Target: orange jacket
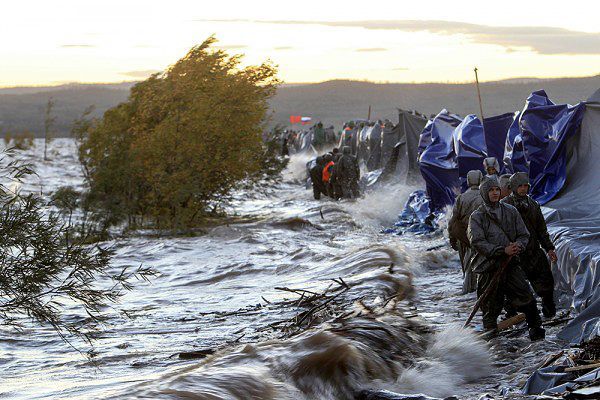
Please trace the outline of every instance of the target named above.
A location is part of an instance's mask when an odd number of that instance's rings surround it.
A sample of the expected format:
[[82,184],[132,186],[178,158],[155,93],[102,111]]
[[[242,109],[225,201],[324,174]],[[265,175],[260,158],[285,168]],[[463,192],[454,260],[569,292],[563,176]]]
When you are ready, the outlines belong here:
[[331,174],[331,170],[335,162],[331,161],[324,167],[322,174],[322,179],[324,183],[328,183],[330,180]]

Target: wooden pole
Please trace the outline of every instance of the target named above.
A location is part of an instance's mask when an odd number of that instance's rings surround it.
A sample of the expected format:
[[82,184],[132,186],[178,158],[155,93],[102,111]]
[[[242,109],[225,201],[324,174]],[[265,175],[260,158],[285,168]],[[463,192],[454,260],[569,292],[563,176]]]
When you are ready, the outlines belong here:
[[371,117],[371,105],[369,105],[368,110],[368,116],[367,120],[370,121]]
[[496,290],[498,285],[501,278],[508,266],[513,256],[510,256],[503,262],[493,276],[486,290],[479,297],[475,304],[471,313],[465,323],[463,329],[467,327],[473,318],[480,307],[481,303],[489,297],[492,292]]
[[479,105],[480,111],[480,115],[482,126],[484,117],[482,103],[481,97],[479,84],[478,77],[478,70],[476,66],[474,69],[477,90]]

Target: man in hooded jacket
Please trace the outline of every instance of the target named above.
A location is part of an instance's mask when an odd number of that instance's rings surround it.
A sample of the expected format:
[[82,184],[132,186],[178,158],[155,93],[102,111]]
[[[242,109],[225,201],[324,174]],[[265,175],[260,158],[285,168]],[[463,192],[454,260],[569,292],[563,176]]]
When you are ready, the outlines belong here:
[[556,308],[554,300],[554,280],[548,258],[554,263],[557,259],[554,246],[549,236],[546,223],[539,204],[528,195],[530,185],[527,172],[517,172],[511,176],[509,183],[512,193],[501,201],[505,204],[509,204],[518,210],[530,234],[529,242],[522,256],[522,267],[535,292],[542,300],[542,311],[545,317],[554,317],[556,313]]
[[357,159],[351,153],[351,146],[344,146],[342,150],[342,155],[336,164],[334,168],[335,181],[340,186],[342,193],[342,197],[347,198],[358,198],[360,195],[358,184],[360,177],[360,171]]
[[483,164],[484,168],[486,172],[486,177],[496,176],[497,177],[500,171],[500,166],[496,158],[494,157],[489,157],[484,159]]
[[498,178],[501,190],[501,199],[503,199],[509,195],[510,195],[511,191],[509,183],[511,175],[509,174],[503,174]]
[[471,214],[483,204],[483,200],[479,191],[479,185],[482,179],[482,173],[478,170],[472,170],[467,173],[467,183],[469,187],[465,192],[457,196],[448,225],[448,230],[450,243],[453,249],[458,251],[461,262],[464,277],[463,288],[463,294],[469,293],[476,290],[476,280],[472,273],[469,263],[471,251],[469,241],[467,237],[467,228]]
[[486,331],[497,332],[497,320],[504,306],[505,299],[517,310],[525,313],[526,319],[529,329],[529,336],[531,340],[539,340],[545,338],[545,331],[541,327],[541,320],[533,294],[530,289],[524,272],[520,267],[519,253],[525,250],[529,239],[529,233],[519,213],[514,207],[500,202],[500,187],[496,177],[485,177],[480,186],[480,192],[484,202],[471,216],[469,223],[467,234],[470,243],[475,252],[473,260],[473,271],[479,274],[477,293],[479,298],[493,283],[493,278],[499,267],[508,259],[509,263],[498,284],[491,288],[491,293],[481,304],[481,309],[483,313],[483,326]]

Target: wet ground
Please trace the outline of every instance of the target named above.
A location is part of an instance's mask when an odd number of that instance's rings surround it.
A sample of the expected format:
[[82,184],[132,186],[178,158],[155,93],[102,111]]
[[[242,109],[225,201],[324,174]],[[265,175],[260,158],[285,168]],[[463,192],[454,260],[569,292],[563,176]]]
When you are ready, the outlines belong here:
[[[459,331],[474,302],[474,295],[461,295],[462,276],[456,255],[448,248],[428,250],[446,242],[441,235],[426,237],[384,235],[379,230],[392,224],[412,188],[399,185],[380,189],[355,202],[315,201],[300,181],[304,160],[294,158],[281,183],[250,193],[238,193],[229,211],[242,222],[208,228],[206,234],[193,237],[151,237],[139,234],[107,243],[117,249],[113,267],[149,265],[159,273],[150,283],[141,282],[112,310],[106,328],[95,343],[91,359],[69,348],[51,329],[32,326],[18,332],[3,327],[0,331],[0,395],[6,398],[141,398],[258,399],[351,398],[358,390],[374,388],[442,396],[454,394],[462,398],[477,398],[484,393],[498,395],[503,388],[514,393],[547,355],[563,347],[553,339],[558,328],[549,328],[547,341],[530,344],[524,330],[484,343],[469,331]],[[41,161],[42,144],[21,156],[34,164],[39,177],[27,181],[22,190],[49,193],[64,185],[84,188],[73,142],[61,138],[53,143],[49,162]],[[314,306],[336,295],[332,301],[294,329],[293,319],[312,307],[296,303],[301,296],[279,288],[303,289],[319,294],[329,290]],[[204,360],[181,360],[179,352],[218,351]],[[88,350],[82,343],[73,342],[79,349]],[[128,319],[117,311],[126,310]]]

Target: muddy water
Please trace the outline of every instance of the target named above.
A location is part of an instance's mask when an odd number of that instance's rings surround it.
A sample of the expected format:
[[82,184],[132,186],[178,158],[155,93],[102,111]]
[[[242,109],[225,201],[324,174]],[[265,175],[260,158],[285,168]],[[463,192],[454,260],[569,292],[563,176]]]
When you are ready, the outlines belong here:
[[[238,193],[229,211],[243,222],[210,228],[205,235],[194,237],[159,238],[138,235],[108,243],[117,250],[113,267],[149,265],[159,272],[150,284],[141,282],[115,308],[126,311],[128,317],[107,309],[111,317],[96,341],[90,359],[82,356],[60,340],[52,330],[31,326],[17,332],[4,328],[0,329],[0,393],[7,398],[102,398],[295,399],[350,399],[363,389],[383,389],[440,396],[455,394],[469,398],[521,383],[531,365],[544,356],[543,347],[530,346],[520,358],[509,351],[513,342],[529,346],[523,337],[494,341],[492,352],[469,331],[458,330],[455,323],[464,320],[474,297],[460,295],[461,276],[455,255],[447,250],[426,251],[444,241],[443,237],[402,237],[379,234],[380,229],[392,223],[412,187],[390,186],[355,202],[314,201],[299,181],[306,161],[297,157],[285,173],[283,182],[252,193]],[[41,161],[42,144],[21,156],[34,163],[39,177],[27,181],[20,190],[48,193],[63,185],[84,187],[72,141],[54,141],[49,162]],[[281,330],[282,321],[290,321],[304,309],[293,305],[299,296],[276,287],[299,288],[319,293],[331,288],[341,294],[312,322],[312,329]],[[180,360],[176,354],[197,350],[217,352],[202,360]],[[332,280],[340,278],[351,288],[342,292]],[[76,310],[69,310],[68,318],[83,318]],[[87,351],[84,344],[74,340],[73,345]]]

